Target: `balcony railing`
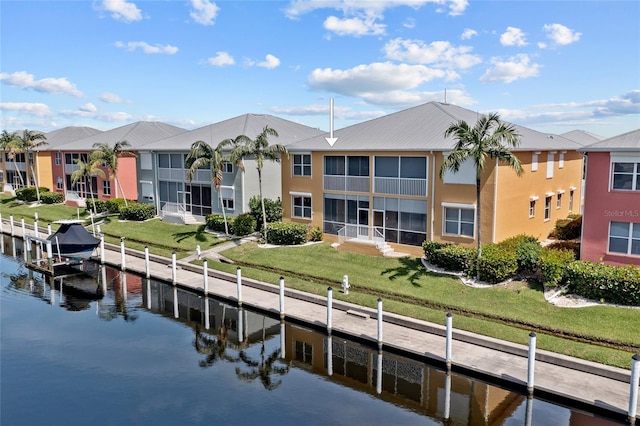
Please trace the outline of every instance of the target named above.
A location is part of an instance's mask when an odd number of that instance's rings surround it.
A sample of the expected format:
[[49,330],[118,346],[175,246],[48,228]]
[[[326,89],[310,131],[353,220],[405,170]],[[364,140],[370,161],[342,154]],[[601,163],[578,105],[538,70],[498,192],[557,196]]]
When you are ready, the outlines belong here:
[[400,195],[427,197],[427,179],[400,178],[380,177],[374,177],[374,193]]
[[324,175],[324,190],[357,192],[370,192],[370,178],[367,176],[348,176]]
[[355,239],[371,241],[378,243],[384,243],[384,235],[382,231],[382,228],[365,225],[351,224],[347,224],[338,231],[338,241],[341,245],[345,241],[351,239]]

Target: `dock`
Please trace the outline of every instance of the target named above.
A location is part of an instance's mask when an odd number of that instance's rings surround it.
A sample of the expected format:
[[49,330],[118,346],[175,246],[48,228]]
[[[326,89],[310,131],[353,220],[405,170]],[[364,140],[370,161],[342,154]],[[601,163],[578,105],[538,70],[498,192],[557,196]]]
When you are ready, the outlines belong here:
[[[98,263],[104,258],[104,264],[137,275],[151,279],[167,283],[202,294],[206,291],[209,296],[225,300],[271,316],[360,342],[437,366],[446,367],[446,332],[444,311],[442,325],[384,312],[380,318],[384,335],[380,341],[378,311],[375,307],[365,307],[338,300],[332,300],[330,314],[327,305],[330,298],[286,288],[281,296],[279,283],[267,283],[241,277],[241,299],[239,294],[236,275],[209,269],[205,280],[203,267],[186,262],[174,261],[160,256],[148,255],[148,265],[145,253],[127,248],[124,253],[125,265],[122,265],[122,246],[104,243],[104,252],[93,260]],[[640,403],[633,408],[629,402],[632,398],[631,371],[542,350],[535,351],[535,388],[528,390],[528,347],[460,330],[454,330],[451,345],[451,371],[473,377],[526,394],[528,392],[540,398],[629,424],[635,424],[636,419],[629,416],[631,412],[639,413]],[[22,238],[22,229],[14,228],[14,237]],[[8,224],[2,222],[2,232],[8,235]],[[339,291],[341,285],[337,282],[333,292]],[[331,318],[331,330],[327,329],[328,318]]]

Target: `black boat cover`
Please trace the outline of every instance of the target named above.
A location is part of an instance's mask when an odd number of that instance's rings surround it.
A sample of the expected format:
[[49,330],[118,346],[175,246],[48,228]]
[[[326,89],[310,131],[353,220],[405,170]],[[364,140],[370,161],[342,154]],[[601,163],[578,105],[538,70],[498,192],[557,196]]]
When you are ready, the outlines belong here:
[[73,252],[80,248],[95,247],[101,242],[97,239],[80,224],[78,223],[66,223],[61,225],[59,229],[53,234],[46,239],[51,241],[55,251],[56,251],[56,236],[57,238],[57,242],[61,247],[61,251],[66,252]]

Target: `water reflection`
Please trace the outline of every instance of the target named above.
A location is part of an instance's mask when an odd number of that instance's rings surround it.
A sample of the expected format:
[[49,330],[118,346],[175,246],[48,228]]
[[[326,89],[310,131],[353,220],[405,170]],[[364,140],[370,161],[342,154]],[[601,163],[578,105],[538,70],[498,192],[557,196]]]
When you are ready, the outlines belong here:
[[[611,425],[611,422],[502,389],[465,376],[454,375],[416,360],[381,351],[335,336],[331,336],[231,305],[225,302],[109,268],[99,268],[97,276],[86,276],[90,289],[99,288],[104,296],[95,298],[85,293],[73,294],[67,283],[56,284],[56,280],[47,280],[20,264],[9,272],[2,271],[3,279],[7,278],[9,290],[31,295],[52,305],[58,305],[70,311],[85,310],[95,306],[98,319],[110,322],[120,318],[127,323],[134,323],[146,311],[183,324],[193,332],[189,350],[198,354],[197,366],[203,373],[228,364],[237,381],[254,383],[271,394],[286,392],[288,380],[300,380],[300,374],[292,374],[293,370],[303,371],[365,394],[447,425],[555,424],[576,426],[585,425]],[[3,239],[3,249],[18,259],[23,258],[20,243]]]

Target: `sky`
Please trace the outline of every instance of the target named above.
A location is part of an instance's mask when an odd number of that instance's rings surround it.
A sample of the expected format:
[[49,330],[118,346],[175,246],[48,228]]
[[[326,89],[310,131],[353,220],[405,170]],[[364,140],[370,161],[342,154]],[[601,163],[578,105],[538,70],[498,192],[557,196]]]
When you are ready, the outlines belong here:
[[269,114],[327,131],[341,128],[431,101],[448,102],[482,113],[498,112],[503,120],[540,131],[559,134],[578,128],[607,138],[640,128],[640,0],[612,1],[334,0],[253,1],[171,0],[72,0],[62,1],[0,0],[0,129],[11,131],[25,129],[47,132],[68,126],[86,126],[108,130],[138,121],[160,121],[190,130],[248,113]]

